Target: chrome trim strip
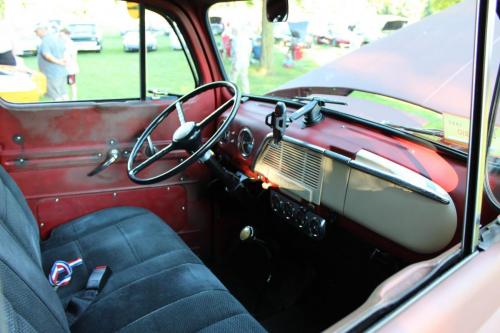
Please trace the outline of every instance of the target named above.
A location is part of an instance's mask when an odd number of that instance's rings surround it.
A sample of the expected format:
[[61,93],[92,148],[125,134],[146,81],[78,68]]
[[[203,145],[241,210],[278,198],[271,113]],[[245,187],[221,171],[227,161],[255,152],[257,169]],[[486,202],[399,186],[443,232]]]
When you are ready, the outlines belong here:
[[[386,159],[380,156],[361,149],[356,155],[356,160],[351,160],[348,165],[355,169],[356,169],[393,183],[446,205],[450,203],[450,198],[447,192],[434,182],[411,170]],[[380,165],[380,169],[375,166],[370,165],[357,159],[362,159],[368,161],[373,161],[373,165]],[[383,170],[390,170],[390,173]]]
[[[396,173],[392,174],[376,168],[363,162],[354,160],[338,153],[330,151],[306,142],[285,135],[282,140],[302,147],[310,149],[315,152],[337,161],[358,170],[372,175],[378,178],[383,179],[433,200],[446,205],[450,203],[450,198],[447,192],[434,182],[407,168],[397,164],[382,157],[364,150],[360,150],[355,156],[369,160],[372,156],[376,157],[378,163],[386,164],[385,169],[389,169]],[[264,139],[256,154],[251,167],[255,171],[255,165],[262,152],[273,136],[270,132]]]
[[366,165],[362,163],[353,160],[348,164],[354,169],[356,169],[372,175],[379,178],[384,179],[397,185],[418,193],[444,204],[449,204],[450,200],[436,193],[435,192],[411,183],[401,178],[389,174],[373,168]]

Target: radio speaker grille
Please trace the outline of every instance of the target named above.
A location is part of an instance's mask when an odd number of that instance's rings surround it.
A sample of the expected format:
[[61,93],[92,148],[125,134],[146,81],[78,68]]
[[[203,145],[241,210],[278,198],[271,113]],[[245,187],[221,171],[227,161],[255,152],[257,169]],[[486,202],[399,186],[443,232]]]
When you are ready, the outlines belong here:
[[260,160],[264,164],[290,179],[312,190],[318,190],[321,188],[322,164],[322,155],[289,142],[281,141],[278,145],[274,144],[268,143]]

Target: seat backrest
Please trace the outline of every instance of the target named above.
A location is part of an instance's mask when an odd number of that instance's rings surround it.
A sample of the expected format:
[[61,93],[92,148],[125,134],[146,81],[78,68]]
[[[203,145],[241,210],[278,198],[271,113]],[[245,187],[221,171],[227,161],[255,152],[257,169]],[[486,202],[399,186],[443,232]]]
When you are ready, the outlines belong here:
[[49,284],[47,278],[41,269],[41,261],[39,231],[35,220],[21,192],[13,180],[1,166],[0,169],[0,332],[68,332],[69,328],[63,307],[56,293]]
[[5,227],[40,267],[41,267],[41,262],[40,239],[39,230],[36,221],[21,192],[17,185],[4,169],[0,165],[0,219],[2,219]]

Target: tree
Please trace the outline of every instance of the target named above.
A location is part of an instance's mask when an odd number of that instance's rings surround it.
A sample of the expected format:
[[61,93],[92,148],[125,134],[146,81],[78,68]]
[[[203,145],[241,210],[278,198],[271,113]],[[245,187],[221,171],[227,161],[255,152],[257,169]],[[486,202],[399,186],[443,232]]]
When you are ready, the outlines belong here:
[[435,13],[439,11],[443,10],[458,3],[462,1],[463,0],[429,0],[429,8],[431,13]]
[[6,5],[5,4],[5,0],[0,0],[0,20],[3,19],[4,19],[5,13],[5,9]]
[[262,49],[260,65],[260,71],[262,74],[266,74],[272,71],[273,55],[273,46],[274,42],[273,35],[273,28],[272,23],[268,22],[267,20],[266,1],[264,0],[262,2],[262,12],[261,35],[261,45]]

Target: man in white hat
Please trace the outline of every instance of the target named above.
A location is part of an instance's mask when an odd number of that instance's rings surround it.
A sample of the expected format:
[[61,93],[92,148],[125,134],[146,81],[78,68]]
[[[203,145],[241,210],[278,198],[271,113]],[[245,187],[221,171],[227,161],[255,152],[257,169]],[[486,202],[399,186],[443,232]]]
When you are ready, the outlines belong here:
[[64,101],[68,100],[68,96],[66,84],[67,75],[66,64],[64,57],[65,49],[65,44],[59,33],[50,33],[46,25],[39,24],[34,31],[41,40],[40,46],[38,50],[38,65],[40,70],[47,78],[47,96],[56,101]]

